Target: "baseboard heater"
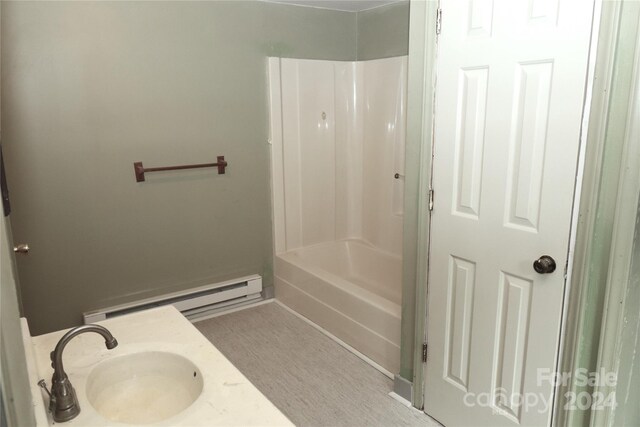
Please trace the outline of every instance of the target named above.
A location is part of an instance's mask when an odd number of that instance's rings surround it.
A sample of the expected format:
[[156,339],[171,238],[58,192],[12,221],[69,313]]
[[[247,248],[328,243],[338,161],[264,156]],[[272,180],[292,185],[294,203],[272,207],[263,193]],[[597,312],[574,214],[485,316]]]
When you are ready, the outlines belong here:
[[151,308],[167,305],[172,305],[190,320],[193,321],[211,316],[221,311],[261,299],[262,279],[260,275],[253,275],[208,285],[188,290],[182,291],[107,308],[84,313],[84,323],[87,324]]

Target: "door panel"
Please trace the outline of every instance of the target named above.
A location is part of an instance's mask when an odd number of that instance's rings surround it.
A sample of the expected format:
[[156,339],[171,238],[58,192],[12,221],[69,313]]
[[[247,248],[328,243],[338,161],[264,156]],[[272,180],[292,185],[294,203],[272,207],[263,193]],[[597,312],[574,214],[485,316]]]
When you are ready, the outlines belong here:
[[[447,425],[548,425],[553,387],[537,380],[538,369],[555,369],[564,287],[564,268],[567,257],[593,8],[593,1],[519,0],[442,0],[442,30],[438,42],[433,173],[435,198],[431,230],[427,337],[430,349],[425,378],[425,412]],[[550,274],[537,274],[531,264],[542,255],[552,255],[558,267]],[[520,404],[520,397],[538,400],[535,404]]]

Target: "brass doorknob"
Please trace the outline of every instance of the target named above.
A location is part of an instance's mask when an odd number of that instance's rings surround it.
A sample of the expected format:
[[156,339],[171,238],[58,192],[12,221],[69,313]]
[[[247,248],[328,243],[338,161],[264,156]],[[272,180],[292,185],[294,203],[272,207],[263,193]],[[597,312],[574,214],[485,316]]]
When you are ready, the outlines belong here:
[[16,246],[14,246],[14,252],[18,254],[22,254],[26,255],[28,254],[30,249],[28,244],[19,244]]
[[533,266],[534,270],[538,273],[542,274],[546,274],[554,272],[556,268],[556,262],[552,257],[547,255],[543,255],[538,259],[534,261]]

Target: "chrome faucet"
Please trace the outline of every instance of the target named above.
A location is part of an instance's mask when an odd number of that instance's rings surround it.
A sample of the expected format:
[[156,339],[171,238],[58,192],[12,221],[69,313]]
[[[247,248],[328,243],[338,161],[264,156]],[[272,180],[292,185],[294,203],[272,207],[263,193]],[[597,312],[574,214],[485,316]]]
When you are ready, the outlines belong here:
[[55,422],[63,422],[68,421],[76,417],[80,412],[80,408],[75,391],[64,370],[62,360],[62,354],[65,347],[71,339],[80,334],[87,332],[93,332],[98,333],[104,337],[107,349],[113,349],[118,345],[117,341],[107,329],[98,325],[90,324],[77,327],[69,331],[60,339],[55,348],[50,355],[54,371],[52,379],[49,408]]

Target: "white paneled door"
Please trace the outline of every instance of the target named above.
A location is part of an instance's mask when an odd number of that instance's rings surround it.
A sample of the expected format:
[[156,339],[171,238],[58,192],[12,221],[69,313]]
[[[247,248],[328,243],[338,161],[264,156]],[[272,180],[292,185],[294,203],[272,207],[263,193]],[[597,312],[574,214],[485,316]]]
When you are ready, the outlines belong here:
[[434,203],[432,218],[429,268],[427,338],[429,350],[425,381],[425,412],[448,426],[478,425],[497,426],[541,426],[550,424],[553,387],[547,375],[556,367],[572,212],[594,4],[592,0],[441,0],[442,24],[438,45],[433,175]]

